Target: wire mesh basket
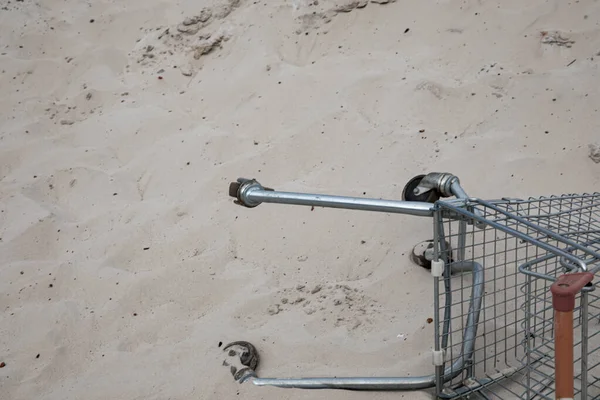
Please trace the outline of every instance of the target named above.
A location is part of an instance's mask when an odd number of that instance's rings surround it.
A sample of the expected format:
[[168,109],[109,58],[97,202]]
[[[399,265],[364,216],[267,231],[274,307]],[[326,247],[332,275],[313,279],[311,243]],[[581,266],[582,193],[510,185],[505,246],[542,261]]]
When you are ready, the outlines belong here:
[[[436,348],[444,352],[444,365],[437,369],[438,397],[453,398],[476,394],[481,398],[555,399],[555,353],[554,311],[550,287],[559,276],[577,270],[597,271],[600,258],[600,194],[587,194],[513,200],[485,201],[474,199],[466,201],[439,201],[436,216],[437,244],[440,257],[445,261],[445,270],[435,289],[440,298],[436,319]],[[600,301],[593,282],[585,287],[577,298],[573,323],[574,349],[575,395],[579,398],[600,398],[600,329]],[[453,273],[453,265],[480,265],[484,289],[481,294],[481,301],[472,353],[465,354],[467,321],[473,308],[473,293],[478,284],[473,273]],[[459,373],[449,377],[443,371],[458,360],[465,364]]]

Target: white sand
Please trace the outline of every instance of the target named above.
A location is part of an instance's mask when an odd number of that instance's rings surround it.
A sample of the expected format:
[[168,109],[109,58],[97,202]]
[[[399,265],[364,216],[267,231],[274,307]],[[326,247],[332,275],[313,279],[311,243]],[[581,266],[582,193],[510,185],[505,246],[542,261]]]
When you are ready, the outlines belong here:
[[[404,183],[414,175],[432,171],[455,172],[470,195],[487,198],[598,191],[600,166],[589,157],[589,144],[600,142],[600,75],[600,4],[594,1],[401,1],[338,13],[332,10],[345,3],[320,0],[316,7],[307,0],[225,3],[144,0],[116,1],[49,0],[41,2],[11,0],[0,11],[0,197],[0,363],[0,399],[374,399],[417,398],[416,394],[286,390],[235,383],[223,362],[219,341],[247,340],[257,345],[261,355],[260,376],[399,375],[432,373],[430,348],[433,344],[432,281],[427,272],[409,263],[407,253],[418,241],[431,238],[431,219],[266,204],[251,210],[235,206],[227,195],[228,183],[243,175],[277,189],[399,199]],[[197,33],[171,38],[184,18],[200,14],[206,6],[212,16]],[[555,30],[574,43],[551,43]],[[305,293],[317,285],[324,285],[320,293]],[[304,294],[294,288],[306,284]]]

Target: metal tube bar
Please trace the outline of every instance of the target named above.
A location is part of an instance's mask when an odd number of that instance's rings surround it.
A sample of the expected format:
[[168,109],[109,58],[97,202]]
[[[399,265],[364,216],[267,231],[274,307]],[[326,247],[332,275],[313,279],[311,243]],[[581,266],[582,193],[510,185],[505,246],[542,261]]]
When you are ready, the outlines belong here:
[[[436,385],[436,375],[417,377],[367,377],[331,378],[294,378],[290,379],[280,378],[250,378],[256,386],[273,386],[285,388],[324,389],[368,390],[416,390],[430,388]],[[460,262],[452,265],[453,271],[458,272],[472,271],[473,277],[473,284],[466,326],[464,332],[461,353],[455,360],[444,372],[443,381],[451,380],[460,374],[473,356],[484,287],[483,267],[475,262]]]
[[[439,297],[440,293],[440,277],[436,275],[434,279],[434,349],[437,353],[441,350],[440,323],[440,301]],[[443,228],[443,226],[440,209],[434,212],[433,224],[434,242],[434,260],[440,260],[440,253],[442,250],[440,244],[440,232]],[[444,363],[435,366],[435,383],[436,393],[441,393],[443,388]]]
[[458,244],[457,250],[456,255],[457,253],[457,260],[460,261],[464,261],[465,259],[466,236],[467,230],[467,222],[463,220],[462,219],[459,223]]
[[[526,313],[525,322],[525,328],[526,338],[525,342],[527,359],[527,366],[532,366],[531,354],[533,335],[531,331],[531,320],[533,317],[531,311],[532,281],[532,277],[527,275],[526,278],[526,288],[525,315]],[[526,379],[527,385],[526,392],[526,396],[525,400],[531,400],[531,369],[527,367],[526,372]]]
[[251,188],[241,195],[242,202],[250,204],[273,203],[323,207],[394,213],[406,214],[417,216],[432,216],[434,205],[428,203],[377,199],[314,194],[275,191],[271,191],[258,188]]
[[457,179],[456,181],[455,180],[451,185],[451,191],[457,198],[462,199],[468,199],[469,197],[462,187],[461,186]]
[[[434,205],[426,202],[388,200],[378,199],[340,196],[276,191],[264,187],[254,179],[239,178],[236,182],[230,183],[229,194],[233,197],[237,197],[238,203],[247,207],[255,207],[264,202],[273,203],[324,207],[406,214],[418,216],[433,216]],[[445,196],[454,195],[461,199],[468,199],[468,195],[461,187],[457,178],[449,174],[431,174],[435,187],[430,190],[438,190]]]
[[[458,246],[457,251],[457,260],[462,262],[465,258],[466,232],[466,221],[461,220],[459,224]],[[451,184],[451,191],[457,198],[462,199],[468,199],[469,197],[462,187],[460,185],[458,179]]]
[[445,300],[443,322],[441,345],[441,349],[445,351],[447,349],[450,326],[452,302],[452,292],[450,284],[451,274],[450,257],[448,257],[450,249],[446,247],[447,242],[444,233],[442,222],[441,212],[439,210],[435,212],[438,214],[437,221],[437,226],[434,230],[434,232],[438,232],[438,236],[437,240],[442,251],[446,256],[444,260],[445,262],[443,278],[444,286],[444,294]]
[[588,328],[588,291],[582,291],[581,296],[581,307],[580,314],[582,319],[581,322],[581,389],[580,400],[588,400]]

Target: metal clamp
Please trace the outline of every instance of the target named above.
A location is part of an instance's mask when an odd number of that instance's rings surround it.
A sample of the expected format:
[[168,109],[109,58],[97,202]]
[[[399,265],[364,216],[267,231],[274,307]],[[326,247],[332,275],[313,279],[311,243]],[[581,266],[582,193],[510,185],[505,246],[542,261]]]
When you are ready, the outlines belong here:
[[436,351],[437,350],[432,350],[432,361],[434,366],[441,366],[444,364],[445,360],[445,352],[444,350],[440,350]]
[[441,260],[435,260],[431,262],[431,273],[433,277],[442,277],[444,270],[445,265],[444,261],[440,259]]

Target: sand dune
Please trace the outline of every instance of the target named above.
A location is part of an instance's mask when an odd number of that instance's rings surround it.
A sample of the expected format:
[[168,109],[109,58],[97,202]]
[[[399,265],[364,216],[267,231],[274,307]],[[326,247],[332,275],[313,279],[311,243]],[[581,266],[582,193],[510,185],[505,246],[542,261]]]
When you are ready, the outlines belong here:
[[431,373],[433,286],[428,272],[410,263],[408,253],[418,241],[431,238],[431,220],[371,213],[265,205],[249,211],[231,203],[226,186],[238,177],[255,178],[276,189],[399,199],[405,181],[422,172],[447,171],[458,175],[469,193],[482,198],[521,197],[598,190],[600,165],[591,159],[589,144],[599,144],[600,5],[593,1],[379,1],[305,0],[262,2],[228,0],[198,1],[5,1],[0,12],[0,222],[0,353],[1,399],[354,399],[429,398],[431,393],[371,393],[287,390],[236,384],[222,363],[224,356],[217,343],[248,339],[260,348],[260,376],[399,375]]

